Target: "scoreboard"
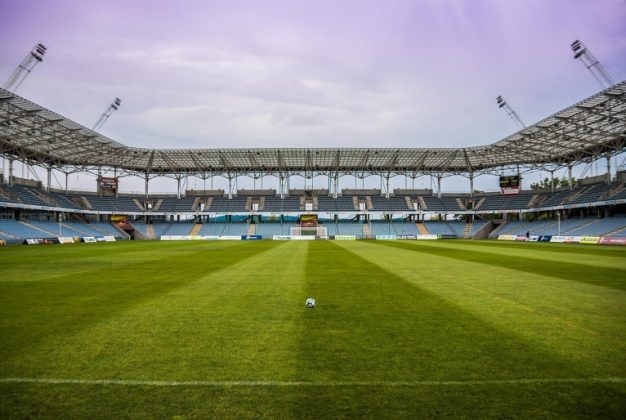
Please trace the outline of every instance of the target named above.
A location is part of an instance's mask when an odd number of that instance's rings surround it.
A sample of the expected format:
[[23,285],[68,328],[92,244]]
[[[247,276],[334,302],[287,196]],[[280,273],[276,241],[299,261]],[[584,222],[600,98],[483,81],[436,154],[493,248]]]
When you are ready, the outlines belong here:
[[99,176],[98,180],[100,188],[103,189],[116,190],[118,185],[118,178],[116,177],[109,177]]
[[317,227],[318,225],[318,218],[316,214],[304,214],[300,216],[300,226],[303,227]]
[[512,175],[508,176],[500,176],[499,183],[502,194],[518,194],[521,186],[521,179],[520,175]]

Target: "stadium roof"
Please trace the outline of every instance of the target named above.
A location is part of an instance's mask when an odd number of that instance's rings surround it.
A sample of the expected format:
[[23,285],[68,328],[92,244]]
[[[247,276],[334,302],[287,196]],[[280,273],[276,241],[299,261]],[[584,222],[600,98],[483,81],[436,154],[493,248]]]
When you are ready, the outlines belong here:
[[323,173],[339,174],[388,175],[402,174],[406,175],[486,173],[509,167],[521,166],[530,168],[555,167],[589,161],[602,156],[622,153],[626,147],[626,81],[623,81],[495,143],[482,146],[455,148],[325,148],[177,149],[154,149],[130,147],[110,139],[56,113],[0,88],[0,153],[5,157],[66,171],[116,168],[119,172],[143,176],[150,175],[254,175],[301,174],[307,176]]

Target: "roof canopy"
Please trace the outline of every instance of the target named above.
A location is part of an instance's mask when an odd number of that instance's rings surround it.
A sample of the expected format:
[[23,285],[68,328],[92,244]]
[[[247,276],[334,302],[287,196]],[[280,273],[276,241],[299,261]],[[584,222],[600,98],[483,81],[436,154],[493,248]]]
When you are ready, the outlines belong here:
[[221,175],[250,175],[254,176],[292,174],[308,176],[324,173],[336,174],[389,175],[455,174],[486,173],[509,167],[521,166],[529,168],[555,167],[583,162],[623,152],[626,146],[626,81],[615,85],[493,144],[473,147],[455,148],[355,148],[215,149],[151,149],[126,146],[10,92],[0,88],[0,153],[7,158],[16,159],[38,165],[51,166],[64,171],[103,169],[114,168],[122,173],[141,175],[196,175],[200,176]]

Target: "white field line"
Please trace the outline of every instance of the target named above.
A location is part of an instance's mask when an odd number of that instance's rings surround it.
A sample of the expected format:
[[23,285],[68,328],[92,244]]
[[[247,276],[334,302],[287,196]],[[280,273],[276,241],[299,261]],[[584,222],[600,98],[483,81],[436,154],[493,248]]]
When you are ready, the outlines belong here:
[[412,381],[320,381],[316,382],[296,381],[256,381],[252,380],[234,381],[167,381],[145,380],[101,379],[40,378],[0,378],[0,383],[8,384],[16,383],[53,384],[103,385],[170,387],[339,387],[362,386],[391,387],[447,386],[513,385],[556,384],[611,383],[626,384],[626,378],[618,377],[585,377],[581,378],[528,378],[481,380],[444,380],[438,381],[434,380]]

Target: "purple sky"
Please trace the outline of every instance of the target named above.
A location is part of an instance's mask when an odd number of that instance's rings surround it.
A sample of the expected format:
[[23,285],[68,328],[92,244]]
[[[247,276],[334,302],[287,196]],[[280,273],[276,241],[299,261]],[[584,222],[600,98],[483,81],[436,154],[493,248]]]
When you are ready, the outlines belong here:
[[516,131],[516,126],[496,104],[495,97],[501,93],[528,125],[598,91],[600,87],[580,62],[573,60],[569,44],[580,38],[602,63],[617,82],[626,78],[626,1],[532,1],[248,1],[0,1],[0,82],[4,82],[34,44],[41,41],[49,48],[43,63],[37,67],[16,93],[87,126],[92,126],[114,97],[122,97],[122,106],[99,131],[127,145],[165,148],[186,147],[382,147],[386,146],[451,147],[492,143]]

